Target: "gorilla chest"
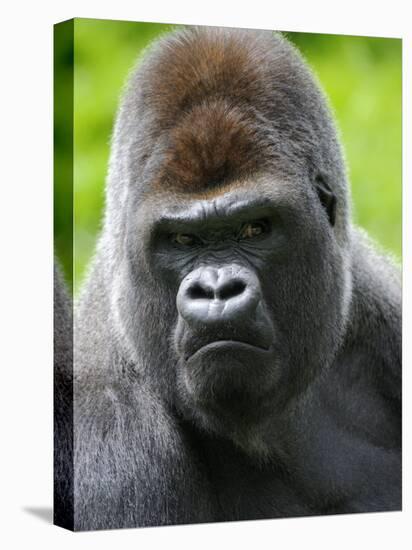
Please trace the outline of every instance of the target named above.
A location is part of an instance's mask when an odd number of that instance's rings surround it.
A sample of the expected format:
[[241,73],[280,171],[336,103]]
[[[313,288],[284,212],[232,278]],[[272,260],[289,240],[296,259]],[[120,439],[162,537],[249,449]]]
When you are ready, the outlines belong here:
[[242,454],[229,443],[224,441],[220,441],[202,446],[202,460],[206,467],[210,485],[215,497],[215,521],[223,521],[274,518],[293,516],[309,515],[313,513],[310,505],[293,485],[288,474],[284,469],[272,464],[263,466]]
[[[355,431],[350,413],[337,418],[322,407],[310,414],[301,424],[297,423],[290,433],[290,444],[285,447],[281,460],[275,460],[269,465],[240,455],[234,448],[224,444],[215,445],[205,453],[211,485],[214,489],[218,506],[218,520],[237,520],[300,516],[395,509],[400,508],[401,456],[393,447],[385,448],[371,436],[373,430]],[[387,430],[390,423],[387,419],[381,426]]]
[[216,492],[218,510],[216,520],[222,521],[278,518],[292,516],[305,516],[313,513],[310,506],[295,492],[293,488],[284,481],[280,475],[270,471],[263,472],[250,470],[246,471],[242,468],[232,467],[232,471],[212,475]]

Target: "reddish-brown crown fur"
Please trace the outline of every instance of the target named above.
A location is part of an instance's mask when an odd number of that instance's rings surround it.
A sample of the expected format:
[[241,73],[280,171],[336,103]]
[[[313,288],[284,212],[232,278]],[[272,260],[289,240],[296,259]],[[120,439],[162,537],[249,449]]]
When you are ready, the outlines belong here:
[[314,104],[319,110],[319,96],[311,77],[292,47],[280,36],[269,32],[206,28],[193,28],[167,36],[153,47],[137,74],[137,79],[132,84],[138,92],[139,117],[142,122],[140,135],[144,137],[144,157],[148,158],[155,151],[160,152],[162,157],[160,172],[155,179],[157,187],[179,191],[202,192],[225,185],[235,180],[255,173],[276,158],[293,154],[295,169],[310,156],[309,149],[317,150],[321,129],[317,129],[317,119],[310,114]]

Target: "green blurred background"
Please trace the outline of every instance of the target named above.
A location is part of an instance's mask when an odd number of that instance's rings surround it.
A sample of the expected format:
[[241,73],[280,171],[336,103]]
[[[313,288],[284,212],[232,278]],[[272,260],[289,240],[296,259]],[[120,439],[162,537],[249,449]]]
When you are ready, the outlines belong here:
[[[355,223],[365,228],[381,247],[401,260],[401,126],[402,49],[401,40],[287,32],[287,37],[298,46],[314,70],[328,95],[335,113],[346,153],[352,190]],[[74,124],[73,172],[74,192],[73,198],[69,189],[71,177],[56,179],[55,184],[55,247],[69,283],[74,279],[74,292],[78,291],[94,249],[101,224],[104,201],[104,186],[108,163],[110,138],[121,91],[127,77],[136,60],[151,40],[173,28],[163,24],[77,19],[74,24]],[[55,140],[55,166],[68,166],[71,162],[71,152],[64,140]],[[55,61],[59,70],[69,72],[73,58],[70,54],[70,41],[67,41],[67,51],[61,46]],[[61,107],[55,110],[55,125],[57,132],[63,135],[69,119]],[[70,220],[71,198],[74,202],[74,228]],[[72,274],[71,263],[71,249],[73,235],[75,250]]]

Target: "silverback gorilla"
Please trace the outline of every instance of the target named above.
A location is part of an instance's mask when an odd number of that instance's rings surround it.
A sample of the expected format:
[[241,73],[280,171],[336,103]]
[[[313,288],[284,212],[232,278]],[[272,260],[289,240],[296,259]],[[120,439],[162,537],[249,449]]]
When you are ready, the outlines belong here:
[[279,34],[231,29],[193,28],[174,32],[153,45],[131,79],[120,107],[113,136],[104,226],[89,276],[76,307],[74,405],[74,529],[81,530],[391,510],[401,509],[401,293],[398,273],[351,223],[347,182],[341,148],[327,103],[306,64],[292,46]]

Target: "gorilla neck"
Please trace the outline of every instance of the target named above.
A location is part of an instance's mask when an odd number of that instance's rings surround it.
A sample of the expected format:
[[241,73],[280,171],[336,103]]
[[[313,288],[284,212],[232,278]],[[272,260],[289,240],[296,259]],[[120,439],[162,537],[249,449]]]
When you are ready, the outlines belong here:
[[229,444],[233,444],[235,449],[264,463],[272,460],[274,456],[283,456],[288,448],[288,439],[290,431],[290,425],[304,408],[307,400],[311,398],[312,392],[310,386],[293,395],[283,396],[282,400],[275,389],[255,401],[238,395],[224,401],[199,405],[188,400],[175,397],[175,409],[185,425],[200,438],[205,438],[205,444],[210,440],[224,440]]

